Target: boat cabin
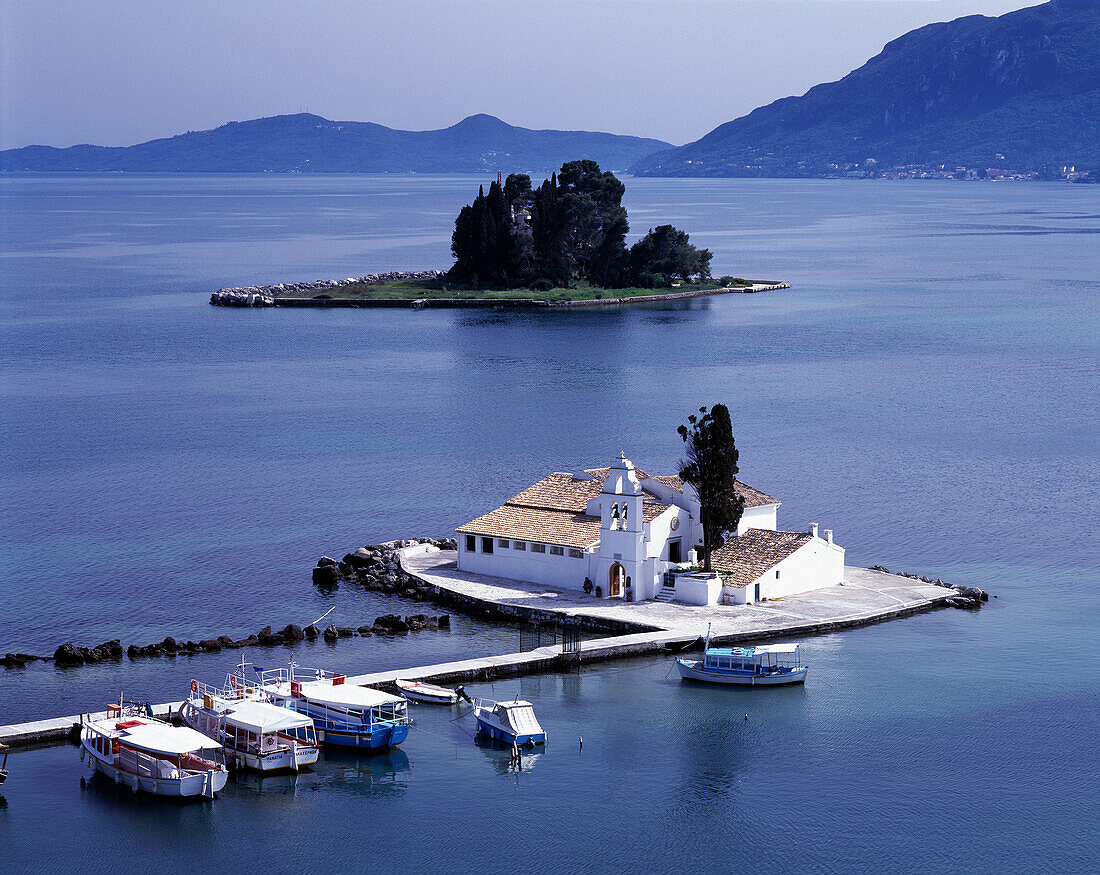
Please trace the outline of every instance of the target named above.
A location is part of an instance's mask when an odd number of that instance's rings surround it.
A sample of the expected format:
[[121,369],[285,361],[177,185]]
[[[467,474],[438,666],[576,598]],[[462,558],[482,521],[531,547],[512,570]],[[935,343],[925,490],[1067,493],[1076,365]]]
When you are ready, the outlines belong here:
[[709,648],[705,651],[703,668],[707,671],[761,674],[773,673],[785,669],[789,670],[801,666],[799,644],[777,644],[745,648]]
[[159,722],[132,718],[119,721],[112,727],[104,726],[102,722],[86,724],[86,744],[92,752],[105,761],[111,762],[121,770],[137,776],[162,779],[178,779],[203,772],[224,770],[222,750],[203,734],[186,727],[175,727]]
[[234,749],[254,753],[267,753],[288,742],[299,741],[315,744],[316,739],[312,717],[262,702],[243,701],[234,705],[224,716],[222,726],[226,745]]

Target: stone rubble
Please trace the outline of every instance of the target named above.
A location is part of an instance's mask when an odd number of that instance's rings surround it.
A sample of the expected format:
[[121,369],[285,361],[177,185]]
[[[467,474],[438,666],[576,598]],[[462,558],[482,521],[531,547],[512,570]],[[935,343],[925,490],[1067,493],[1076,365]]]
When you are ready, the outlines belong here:
[[315,293],[352,285],[376,285],[395,282],[417,280],[433,280],[442,277],[445,272],[437,270],[425,271],[395,271],[371,274],[356,278],[347,278],[343,280],[324,280],[311,282],[229,288],[223,288],[211,294],[210,304],[216,306],[243,307],[264,307],[275,306],[275,294],[312,297]]
[[941,579],[936,579],[907,572],[891,571],[882,565],[873,565],[869,570],[885,573],[920,581],[924,583],[954,590],[958,595],[947,600],[947,604],[953,607],[971,609],[980,607],[982,603],[989,601],[989,593],[979,588],[947,583]]

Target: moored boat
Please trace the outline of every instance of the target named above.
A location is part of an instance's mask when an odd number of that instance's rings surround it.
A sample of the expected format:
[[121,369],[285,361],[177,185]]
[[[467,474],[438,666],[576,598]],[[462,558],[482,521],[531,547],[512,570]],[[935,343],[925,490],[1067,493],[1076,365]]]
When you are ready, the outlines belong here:
[[290,668],[262,671],[257,669],[259,689],[270,696],[272,704],[312,717],[319,742],[327,746],[365,750],[387,750],[403,742],[408,736],[409,726],[406,700],[371,688],[346,684],[346,676],[339,674],[330,674],[321,670],[301,669],[291,663]]
[[801,664],[799,644],[777,644],[743,648],[705,648],[703,660],[689,660],[677,656],[676,661],[681,677],[690,680],[729,685],[770,686],[805,683],[808,667]]
[[256,687],[236,682],[237,675],[230,675],[231,680],[222,691],[192,680],[189,697],[180,708],[180,719],[189,726],[221,744],[227,760],[239,767],[267,773],[283,770],[296,771],[317,762],[319,751],[313,720],[308,716],[274,704]]
[[204,735],[189,727],[176,727],[147,715],[140,707],[121,704],[109,709],[107,718],[84,723],[81,734],[82,755],[88,755],[93,768],[108,778],[137,792],[146,792],[157,796],[211,798],[225,786],[228,775],[220,746]]
[[547,735],[535,716],[532,703],[518,698],[511,702],[475,702],[474,712],[479,735],[507,744],[526,745],[545,744]]
[[425,682],[397,679],[394,683],[400,689],[403,696],[407,699],[425,703],[453,705],[457,703],[459,699],[458,691],[430,684]]

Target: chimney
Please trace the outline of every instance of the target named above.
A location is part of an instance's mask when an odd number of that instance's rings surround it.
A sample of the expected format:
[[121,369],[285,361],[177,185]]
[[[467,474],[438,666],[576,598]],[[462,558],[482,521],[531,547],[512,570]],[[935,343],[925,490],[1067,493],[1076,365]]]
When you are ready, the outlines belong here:
[[829,544],[833,544],[833,530],[827,528],[824,532],[825,539]]
[[818,537],[818,532],[819,524],[815,522],[809,525],[809,532],[814,538]]

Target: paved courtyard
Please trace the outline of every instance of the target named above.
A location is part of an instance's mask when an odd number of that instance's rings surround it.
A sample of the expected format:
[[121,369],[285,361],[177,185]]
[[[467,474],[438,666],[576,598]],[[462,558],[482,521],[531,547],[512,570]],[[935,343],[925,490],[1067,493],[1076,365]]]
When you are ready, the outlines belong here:
[[825,623],[852,624],[930,607],[956,594],[951,590],[891,574],[845,566],[845,584],[781,599],[747,605],[696,606],[652,601],[628,603],[620,599],[599,598],[574,590],[565,590],[513,580],[458,571],[456,551],[441,551],[408,556],[403,560],[406,570],[441,588],[492,603],[531,607],[558,612],[565,616],[587,616],[607,618],[645,625],[655,630],[672,631],[688,635],[704,635],[709,624],[717,637],[758,633],[774,634],[788,629],[795,635],[801,628]]

